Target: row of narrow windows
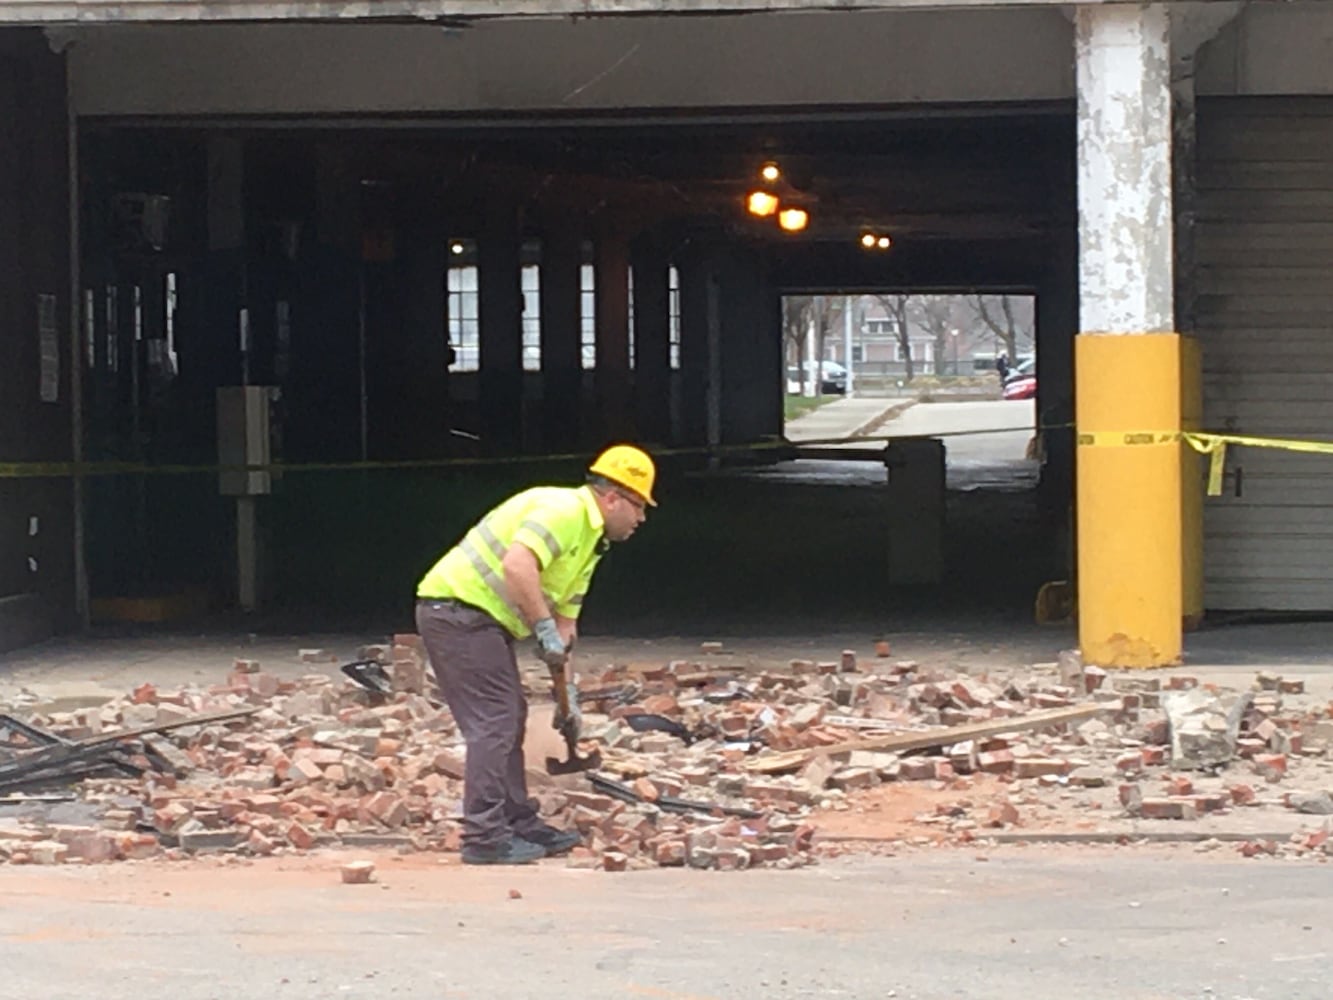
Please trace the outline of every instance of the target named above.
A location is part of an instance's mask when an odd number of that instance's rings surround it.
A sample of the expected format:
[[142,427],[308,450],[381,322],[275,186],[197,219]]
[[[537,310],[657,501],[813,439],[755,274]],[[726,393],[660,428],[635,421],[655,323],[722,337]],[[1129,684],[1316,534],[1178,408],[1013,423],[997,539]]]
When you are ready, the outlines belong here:
[[[479,269],[475,262],[475,247],[470,240],[451,241],[451,260],[447,271],[448,317],[448,340],[456,353],[452,371],[477,371],[480,364]],[[537,371],[541,370],[540,324],[540,265],[525,262],[521,267],[522,315],[522,356],[524,370]],[[580,273],[581,356],[584,369],[593,369],[596,365],[595,326],[595,270],[592,264],[583,264]],[[670,364],[673,369],[680,368],[680,287],[678,270],[673,265],[669,270],[669,344]],[[633,307],[633,270],[628,273],[629,313],[629,350],[631,368],[635,363],[635,327]]]

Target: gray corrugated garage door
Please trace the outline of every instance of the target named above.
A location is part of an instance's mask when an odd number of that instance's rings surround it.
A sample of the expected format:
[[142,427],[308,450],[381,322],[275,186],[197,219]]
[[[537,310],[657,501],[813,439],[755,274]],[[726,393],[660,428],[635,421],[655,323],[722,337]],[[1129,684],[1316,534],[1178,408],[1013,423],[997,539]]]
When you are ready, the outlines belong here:
[[[1214,101],[1199,108],[1199,331],[1204,353],[1205,428],[1259,436],[1333,439],[1333,99],[1281,99]],[[1211,609],[1333,610],[1333,457],[1243,448],[1230,454],[1224,496],[1206,500],[1205,605]]]

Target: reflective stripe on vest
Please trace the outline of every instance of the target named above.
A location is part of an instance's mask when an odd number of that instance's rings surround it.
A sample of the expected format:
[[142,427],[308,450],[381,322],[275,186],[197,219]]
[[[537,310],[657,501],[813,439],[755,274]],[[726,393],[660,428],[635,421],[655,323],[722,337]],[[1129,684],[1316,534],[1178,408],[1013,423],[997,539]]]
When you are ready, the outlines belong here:
[[[489,589],[519,621],[523,621],[523,616],[510,600],[502,578],[485,559],[469,537],[465,537],[458,547],[459,551],[464,555]],[[499,556],[503,559],[503,548],[501,547]]]
[[552,561],[561,554],[561,546],[553,534],[544,526],[533,520],[526,520],[520,526],[519,530],[526,530],[532,533],[542,540],[549,552]]
[[[526,618],[517,606],[509,599],[507,589],[500,574],[486,561],[472,538],[474,534],[502,563],[507,551],[487,522],[483,520],[471,530],[458,547],[489,589],[521,623]],[[550,550],[553,559],[560,551],[559,544],[547,529],[533,521],[527,521],[521,526],[539,535]],[[555,603],[551,595],[543,591],[548,607]],[[581,595],[577,602],[568,602],[581,604]]]

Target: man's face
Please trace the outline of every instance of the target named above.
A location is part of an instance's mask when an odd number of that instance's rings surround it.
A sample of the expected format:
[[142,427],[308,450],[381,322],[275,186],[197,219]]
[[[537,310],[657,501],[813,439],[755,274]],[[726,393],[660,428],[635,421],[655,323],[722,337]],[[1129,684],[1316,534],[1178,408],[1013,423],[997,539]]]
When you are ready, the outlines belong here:
[[621,542],[627,540],[646,519],[646,504],[642,499],[627,491],[613,488],[605,494],[606,500],[603,509],[606,537],[613,542]]

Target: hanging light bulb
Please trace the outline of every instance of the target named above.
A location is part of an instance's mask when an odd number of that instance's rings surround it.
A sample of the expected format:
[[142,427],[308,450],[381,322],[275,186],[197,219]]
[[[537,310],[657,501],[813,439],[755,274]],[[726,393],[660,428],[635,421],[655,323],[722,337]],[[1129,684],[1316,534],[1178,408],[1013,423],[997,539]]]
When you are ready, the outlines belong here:
[[876,243],[877,247],[882,250],[888,250],[892,245],[892,238],[886,235],[884,235],[879,237]]
[[778,180],[781,176],[781,171],[777,163],[771,161],[764,164],[761,168],[760,175],[764,181],[772,183]]
[[873,249],[876,245],[876,236],[872,233],[865,233],[860,237],[860,242],[863,247],[867,249]]
[[809,214],[805,209],[790,207],[780,211],[778,218],[780,227],[786,232],[798,232],[803,230],[807,227],[809,220]]
[[749,194],[747,201],[747,209],[753,215],[760,217],[772,216],[779,209],[779,199],[774,195],[765,191],[756,190]]

